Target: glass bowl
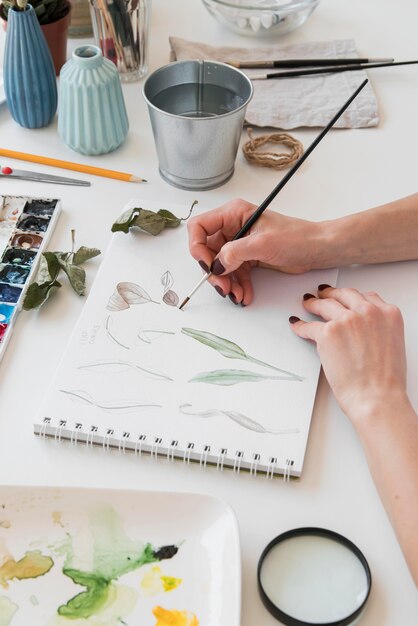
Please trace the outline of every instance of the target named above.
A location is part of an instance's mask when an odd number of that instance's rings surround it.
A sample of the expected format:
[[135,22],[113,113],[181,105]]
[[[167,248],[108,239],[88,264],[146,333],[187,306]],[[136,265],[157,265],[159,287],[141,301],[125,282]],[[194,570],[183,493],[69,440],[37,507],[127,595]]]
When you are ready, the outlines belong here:
[[217,21],[242,35],[255,36],[267,36],[275,34],[284,34],[297,28],[305,22],[321,0],[201,0],[209,12]]

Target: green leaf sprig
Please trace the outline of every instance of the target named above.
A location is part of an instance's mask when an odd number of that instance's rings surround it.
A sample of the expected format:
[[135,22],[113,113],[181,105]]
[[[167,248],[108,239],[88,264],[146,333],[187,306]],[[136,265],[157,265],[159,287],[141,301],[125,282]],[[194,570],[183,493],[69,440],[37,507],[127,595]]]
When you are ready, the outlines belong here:
[[179,226],[182,221],[187,221],[191,215],[194,207],[199,202],[195,200],[191,206],[188,215],[183,218],[178,218],[171,212],[165,209],[161,209],[156,212],[147,209],[139,208],[130,209],[124,212],[111,227],[112,232],[120,232],[128,233],[131,228],[136,227],[154,236],[158,235],[166,228],[175,228]]
[[83,296],[85,293],[85,285],[86,275],[84,269],[80,266],[90,259],[99,255],[101,251],[95,248],[91,248],[82,246],[74,253],[74,231],[71,231],[73,244],[71,252],[46,252],[42,254],[38,271],[35,282],[30,285],[26,293],[23,304],[23,309],[28,310],[39,308],[49,297],[53,288],[58,288],[62,286],[57,279],[62,269],[67,276],[71,285],[78,295]]

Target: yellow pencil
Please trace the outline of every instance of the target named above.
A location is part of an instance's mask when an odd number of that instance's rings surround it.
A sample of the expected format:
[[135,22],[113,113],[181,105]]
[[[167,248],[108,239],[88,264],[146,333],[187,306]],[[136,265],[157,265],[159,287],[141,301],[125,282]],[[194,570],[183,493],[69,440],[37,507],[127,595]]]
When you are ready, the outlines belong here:
[[46,157],[0,148],[0,156],[15,159],[32,162],[75,171],[129,182],[147,182],[145,179],[129,174],[82,164]]

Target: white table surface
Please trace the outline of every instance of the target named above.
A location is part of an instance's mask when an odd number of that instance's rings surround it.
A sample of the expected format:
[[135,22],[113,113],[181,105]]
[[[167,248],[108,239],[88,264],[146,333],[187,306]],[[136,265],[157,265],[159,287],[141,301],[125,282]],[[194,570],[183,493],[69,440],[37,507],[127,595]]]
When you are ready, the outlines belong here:
[[[39,312],[21,313],[0,370],[0,484],[81,486],[205,492],[219,496],[231,504],[238,518],[242,545],[242,626],[277,624],[261,605],[256,586],[256,564],[263,547],[278,533],[297,526],[324,526],[346,535],[364,551],[373,573],[373,591],[360,622],[366,626],[412,626],[418,623],[418,596],[392,529],[369,474],[363,451],[353,429],[338,407],[323,376],[320,380],[302,479],[291,484],[214,471],[143,459],[49,444],[32,436],[33,416],[84,302],[66,286]],[[378,99],[381,120],[379,128],[331,132],[273,204],[285,214],[316,220],[327,219],[362,210],[417,191],[418,91],[418,68],[414,67],[375,70],[370,76]],[[150,181],[145,186],[92,177],[92,188],[53,187],[29,182],[1,181],[0,194],[60,195],[64,208],[49,249],[70,249],[70,228],[76,228],[77,244],[100,247],[103,251],[111,235],[110,225],[131,197],[188,205],[197,196],[201,207],[212,208],[238,195],[256,203],[265,197],[282,174],[248,165],[239,153],[234,178],[218,189],[198,193],[179,190],[163,182],[159,175],[150,124],[139,82],[123,86],[131,126],[127,141],[116,153],[96,158],[80,157],[62,144],[57,135],[56,121],[44,130],[24,130],[14,123],[4,105],[0,109],[0,146],[84,162],[138,174]],[[413,0],[353,0],[346,2],[323,0],[304,27],[276,41],[287,43],[355,37],[360,54],[411,59],[417,57],[418,4]],[[380,266],[351,268],[340,271],[339,284],[379,291],[385,299],[398,303],[404,313],[409,364],[409,388],[413,402],[418,409],[418,323],[418,261]],[[170,34],[213,44],[262,46],[263,40],[243,38],[225,29],[210,17],[199,0],[153,0],[150,55],[151,71],[168,61]],[[307,145],[317,131],[299,129],[293,133]],[[88,281],[91,285],[101,257],[88,263]],[[20,164],[42,172],[42,165]],[[70,40],[70,50],[79,42]]]

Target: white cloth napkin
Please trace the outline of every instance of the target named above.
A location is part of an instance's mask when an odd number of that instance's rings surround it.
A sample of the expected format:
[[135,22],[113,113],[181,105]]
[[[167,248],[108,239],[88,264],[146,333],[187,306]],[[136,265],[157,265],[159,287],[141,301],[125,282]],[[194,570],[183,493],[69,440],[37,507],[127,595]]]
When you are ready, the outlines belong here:
[[[246,123],[254,126],[290,129],[301,127],[324,127],[332,117],[367,76],[364,70],[330,74],[284,79],[258,80],[253,81],[254,95],[247,108]],[[268,60],[292,58],[340,58],[358,56],[354,40],[342,40],[284,45],[273,45],[254,48],[216,47],[201,43],[193,42],[170,36],[171,60],[178,61],[191,59],[221,61],[230,60]],[[379,122],[376,97],[369,82],[334,126],[342,128],[376,127]],[[280,70],[242,70],[250,75]]]

